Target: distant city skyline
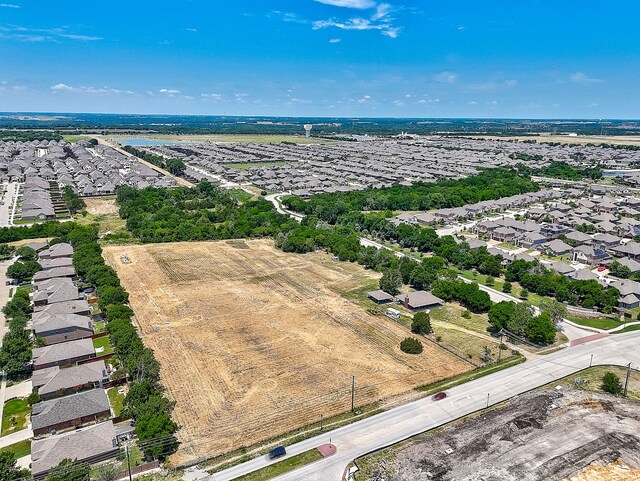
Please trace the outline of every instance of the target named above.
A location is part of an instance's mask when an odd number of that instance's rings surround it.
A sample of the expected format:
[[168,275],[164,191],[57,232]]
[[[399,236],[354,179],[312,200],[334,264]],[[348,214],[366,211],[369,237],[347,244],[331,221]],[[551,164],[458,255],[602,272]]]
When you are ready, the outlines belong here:
[[640,77],[640,41],[635,24],[640,15],[639,2],[615,0],[606,4],[585,0],[512,2],[492,1],[431,2],[416,0],[245,0],[210,2],[198,0],[124,2],[119,0],[98,4],[61,0],[43,2],[12,0],[0,5],[0,111],[138,113],[333,117],[492,118],[637,119],[640,115],[640,97],[634,80]]

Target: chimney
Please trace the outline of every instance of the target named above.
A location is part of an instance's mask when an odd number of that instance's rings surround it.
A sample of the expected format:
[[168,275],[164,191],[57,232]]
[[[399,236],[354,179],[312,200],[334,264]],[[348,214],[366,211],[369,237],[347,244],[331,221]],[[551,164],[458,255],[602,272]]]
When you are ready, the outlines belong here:
[[408,294],[406,295],[405,295],[403,304],[405,308],[409,308],[409,298]]

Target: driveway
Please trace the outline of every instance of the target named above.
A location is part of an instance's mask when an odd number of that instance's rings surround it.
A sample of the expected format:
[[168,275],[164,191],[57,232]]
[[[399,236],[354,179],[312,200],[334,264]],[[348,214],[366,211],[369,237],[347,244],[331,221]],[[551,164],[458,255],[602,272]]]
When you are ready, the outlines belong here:
[[[611,364],[624,365],[631,361],[635,366],[640,365],[640,350],[636,349],[640,338],[640,332],[633,332],[609,337],[565,349],[464,384],[448,390],[448,396],[445,400],[433,402],[429,396],[421,399],[287,447],[288,457],[307,451],[331,440],[338,450],[336,455],[274,478],[279,481],[339,481],[347,464],[354,459],[377,449],[392,445],[409,437],[445,424],[454,420],[533,389],[551,383],[588,367],[592,353],[594,364]],[[270,464],[263,456],[212,475],[210,480],[229,481]]]

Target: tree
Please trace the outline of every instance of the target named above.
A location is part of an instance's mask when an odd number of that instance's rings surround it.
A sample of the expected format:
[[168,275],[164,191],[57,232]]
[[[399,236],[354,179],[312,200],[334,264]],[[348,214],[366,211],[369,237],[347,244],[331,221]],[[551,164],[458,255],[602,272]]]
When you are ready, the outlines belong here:
[[528,324],[534,316],[534,309],[529,304],[522,302],[524,303],[515,303],[513,307],[511,315],[506,324],[506,329],[518,335],[523,335]]
[[503,284],[503,286],[502,291],[505,293],[511,293],[512,291],[512,283],[507,281]]
[[492,362],[493,358],[491,351],[489,347],[485,345],[483,348],[483,351],[480,357],[483,362],[487,364],[491,362]]
[[525,327],[525,335],[528,340],[533,343],[546,345],[554,342],[556,334],[556,327],[551,318],[551,314],[548,312],[544,312],[539,315],[530,319]]
[[168,171],[176,176],[180,176],[184,175],[186,169],[186,165],[182,160],[178,159],[171,159],[165,163]]
[[431,334],[433,331],[430,320],[429,314],[423,311],[421,311],[416,313],[413,317],[411,328],[412,332],[423,334]]
[[32,248],[28,246],[23,246],[18,249],[17,249],[16,253],[20,258],[22,260],[36,260],[37,258],[37,252]]
[[391,295],[397,295],[400,291],[401,286],[402,288],[402,275],[399,270],[395,269],[391,269],[384,271],[382,276],[379,282],[380,289],[386,292]]
[[614,260],[609,267],[610,274],[617,277],[624,278],[629,278],[632,273],[629,267],[622,265],[618,260]]
[[17,465],[15,457],[13,453],[8,451],[0,451],[0,479],[4,481],[15,481],[28,476],[29,472],[25,470],[20,469]]
[[511,317],[515,303],[510,301],[502,301],[492,305],[488,312],[488,317],[490,323],[496,331],[506,328],[507,324]]
[[437,279],[437,271],[430,269],[427,265],[421,264],[415,267],[412,271],[410,277],[410,282],[415,289],[420,290],[428,290],[433,282]]
[[93,476],[92,476],[95,481],[115,481],[119,479],[119,475],[122,470],[120,465],[116,463],[106,463],[98,466],[93,470]]
[[487,276],[485,282],[486,285],[489,286],[493,286],[495,283],[495,279],[491,276]]
[[520,296],[523,299],[528,299],[529,295],[529,291],[525,288],[524,287],[521,291]]
[[14,251],[14,247],[10,246],[7,244],[0,244],[0,259],[5,260],[3,259],[8,259],[12,256]]
[[46,481],[89,481],[89,473],[90,469],[88,464],[75,461],[68,459],[64,459],[55,467],[50,470],[47,475]]
[[418,339],[414,338],[405,338],[400,344],[400,349],[404,352],[410,354],[419,354],[423,352],[423,345]]
[[622,393],[623,387],[621,382],[618,376],[614,373],[609,371],[610,372],[605,373],[602,379],[602,383],[601,388],[606,392],[614,395],[618,395]]
[[549,313],[550,317],[557,329],[567,314],[567,310],[565,304],[556,300],[552,299],[543,299],[540,304],[540,311]]
[[18,261],[8,267],[7,272],[7,276],[14,279],[18,280],[20,282],[26,281],[31,279],[34,274],[42,269],[42,268],[38,262],[29,260],[30,261],[22,262]]

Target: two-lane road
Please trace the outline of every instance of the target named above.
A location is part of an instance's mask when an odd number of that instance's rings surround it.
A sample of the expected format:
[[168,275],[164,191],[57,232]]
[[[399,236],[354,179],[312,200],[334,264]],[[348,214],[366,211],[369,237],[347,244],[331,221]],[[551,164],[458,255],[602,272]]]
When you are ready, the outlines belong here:
[[[316,447],[330,440],[338,449],[338,454],[275,478],[279,481],[339,481],[348,462],[358,457],[380,448],[391,445],[415,435],[442,425],[486,407],[550,383],[588,367],[593,353],[593,364],[640,365],[640,331],[608,337],[585,344],[565,349],[464,384],[448,390],[448,398],[437,402],[426,398],[406,404],[347,426],[323,433],[315,437],[287,447],[288,457]],[[214,474],[211,478],[216,481],[229,481],[270,464],[265,458],[261,457]]]

